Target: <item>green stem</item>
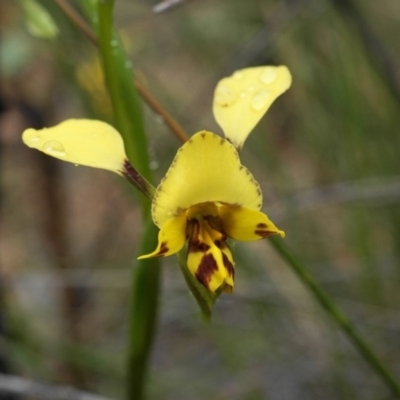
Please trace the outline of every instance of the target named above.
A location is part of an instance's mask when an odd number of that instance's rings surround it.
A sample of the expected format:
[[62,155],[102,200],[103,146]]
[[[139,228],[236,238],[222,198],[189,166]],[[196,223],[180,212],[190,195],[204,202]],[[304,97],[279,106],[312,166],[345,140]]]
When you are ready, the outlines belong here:
[[[149,356],[155,336],[158,306],[158,301],[160,289],[160,264],[158,259],[151,258],[142,260],[137,264],[134,270],[130,303],[129,339],[130,338],[128,357],[127,386],[127,398],[130,400],[141,400],[144,396],[144,389],[147,373]],[[146,224],[140,247],[142,254],[150,253],[157,245],[157,229],[150,217]]]
[[[100,53],[103,63],[106,83],[110,96],[116,120],[116,125],[124,140],[126,152],[130,162],[145,178],[151,181],[151,175],[146,137],[143,125],[142,108],[136,91],[132,81],[132,71],[128,60],[118,37],[114,31],[112,22],[113,0],[103,0],[98,2],[98,33]],[[149,358],[155,335],[158,307],[160,271],[160,263],[159,259],[152,258],[140,261],[135,266],[133,274],[129,316],[129,333],[127,379],[127,400],[143,400]],[[142,196],[141,201],[143,218],[147,227],[141,236],[140,253],[145,254],[150,252],[156,247],[157,227],[152,223],[150,215],[150,203],[148,198]],[[151,196],[153,188],[145,179],[140,181],[147,189],[146,193]]]
[[400,399],[400,388],[399,384],[393,376],[381,362],[370,347],[359,334],[351,321],[326,293],[322,290],[318,284],[311,276],[301,262],[292,255],[290,251],[279,237],[271,237],[270,242],[281,257],[290,266],[305,285],[313,294],[315,298],[346,334],[349,339],[364,358],[381,378],[396,397]]
[[178,254],[178,262],[185,280],[199,307],[202,314],[203,320],[206,322],[210,322],[212,314],[212,310],[213,306],[219,295],[212,293],[201,284],[192,274],[189,270],[187,264],[187,251],[184,247]]

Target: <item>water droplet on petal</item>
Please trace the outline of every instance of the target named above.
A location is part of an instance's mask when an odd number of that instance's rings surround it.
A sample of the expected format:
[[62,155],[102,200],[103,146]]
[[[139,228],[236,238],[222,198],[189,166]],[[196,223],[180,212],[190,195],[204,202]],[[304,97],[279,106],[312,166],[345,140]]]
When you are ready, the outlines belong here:
[[270,92],[266,89],[259,89],[254,95],[251,102],[251,106],[254,110],[258,111],[265,107],[267,103],[270,96]]
[[219,86],[216,92],[215,99],[215,101],[219,106],[224,107],[228,107],[235,103],[237,99],[237,95],[236,94],[233,90],[226,86]]
[[36,135],[31,137],[29,139],[30,142],[37,142],[41,140],[40,136],[39,135]]
[[266,84],[272,83],[276,78],[277,77],[277,73],[275,69],[272,67],[267,67],[261,72],[260,79],[261,81]]
[[64,147],[60,142],[53,140],[49,141],[48,141],[43,145],[42,150],[48,154],[51,155],[59,157],[64,157],[65,155],[65,151]]
[[37,142],[41,140],[41,138],[37,131],[34,129],[30,128],[25,131],[23,135],[24,141],[27,143]]
[[235,79],[242,79],[244,77],[244,73],[240,72],[241,71],[237,71],[231,76]]
[[159,167],[159,163],[156,161],[151,161],[149,165],[151,170],[155,170]]

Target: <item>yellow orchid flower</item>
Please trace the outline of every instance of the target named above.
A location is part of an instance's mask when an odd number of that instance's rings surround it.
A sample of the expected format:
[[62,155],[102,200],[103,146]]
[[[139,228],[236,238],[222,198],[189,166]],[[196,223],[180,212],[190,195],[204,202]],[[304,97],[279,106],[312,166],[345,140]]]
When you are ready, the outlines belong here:
[[[138,258],[167,256],[178,252],[187,244],[187,266],[191,273],[211,292],[232,291],[234,284],[234,261],[227,242],[228,238],[243,241],[254,241],[276,234],[284,236],[284,232],[278,229],[260,209],[262,205],[262,193],[259,185],[247,168],[240,163],[238,152],[249,134],[276,98],[290,87],[291,77],[288,68],[267,66],[243,69],[220,81],[215,90],[213,110],[216,120],[224,131],[226,139],[206,131],[198,132],[178,150],[177,154],[165,176],[155,191],[152,201],[152,216],[154,222],[160,229],[156,251]],[[114,128],[104,122],[78,119],[65,121],[57,126],[40,130],[28,129],[22,134],[24,143],[47,154],[72,163],[111,170],[128,178],[151,197],[153,193],[149,184],[137,173],[127,160],[120,135]]]

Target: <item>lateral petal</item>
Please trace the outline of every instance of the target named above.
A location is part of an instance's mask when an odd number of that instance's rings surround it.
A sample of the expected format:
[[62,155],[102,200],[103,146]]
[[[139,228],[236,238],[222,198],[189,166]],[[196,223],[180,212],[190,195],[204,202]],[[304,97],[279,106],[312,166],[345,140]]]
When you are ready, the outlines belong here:
[[185,243],[186,239],[186,213],[181,213],[180,215],[171,219],[166,223],[163,226],[159,232],[158,239],[158,245],[155,251],[149,254],[138,257],[138,259],[142,259],[154,257],[168,256],[172,254],[176,253],[182,249]]
[[262,67],[248,68],[237,71],[231,76],[223,79],[217,84],[214,94],[213,109],[214,117],[224,132],[226,138],[238,149],[242,147],[247,137],[275,100],[279,96],[289,88],[291,84],[291,75],[287,67],[283,66],[264,66]]
[[24,143],[29,147],[34,148],[58,159],[76,164],[109,170],[120,174],[126,157],[122,137],[112,126],[104,122],[96,120],[80,119],[69,119],[55,126],[38,130],[30,128],[24,131],[22,138]]
[[153,199],[152,210],[153,220],[157,226],[162,226],[170,218],[195,205],[210,202],[214,202],[218,204],[233,204],[257,210],[261,208],[262,202],[262,194],[259,186],[250,172],[241,164],[236,150],[233,145],[226,140],[210,132],[203,131],[196,134],[180,148],[168,171],[158,187]]
[[230,206],[221,206],[219,209],[219,217],[221,218],[224,232],[228,237],[240,241],[253,241],[265,238],[277,234],[284,238],[285,233],[277,228],[273,222],[263,213],[261,211],[248,209],[249,208]]

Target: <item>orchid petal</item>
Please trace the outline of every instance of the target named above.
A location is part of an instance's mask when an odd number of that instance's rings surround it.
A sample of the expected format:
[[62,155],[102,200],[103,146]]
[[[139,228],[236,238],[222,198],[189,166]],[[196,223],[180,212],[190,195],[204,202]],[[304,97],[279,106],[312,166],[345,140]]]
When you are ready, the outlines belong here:
[[182,214],[169,220],[167,223],[165,223],[159,232],[158,239],[158,245],[155,251],[149,254],[138,257],[138,259],[142,259],[154,257],[167,256],[171,255],[180,251],[183,247],[185,243],[186,239],[185,228],[186,230],[186,213],[182,213]]
[[257,124],[275,100],[279,96],[289,88],[291,84],[291,75],[286,66],[264,66],[262,67],[248,68],[237,71],[231,76],[223,79],[217,84],[214,95],[213,108],[214,117],[224,132],[226,138],[239,150],[243,145],[247,137]]
[[118,132],[110,125],[104,122],[96,120],[78,119],[69,119],[53,127],[36,130],[31,128],[24,131],[23,136],[23,142],[29,147],[34,148],[58,159],[76,164],[109,170],[121,174],[126,157],[122,138]]
[[219,209],[219,216],[222,220],[223,230],[226,235],[233,239],[240,241],[253,241],[265,238],[277,234],[284,238],[285,233],[277,228],[273,222],[263,213],[260,211],[248,209],[243,207],[227,206],[221,206]]
[[262,202],[262,194],[259,186],[250,172],[241,164],[236,150],[233,145],[226,140],[210,132],[203,131],[196,134],[180,148],[166,175],[158,187],[153,199],[152,214],[155,224],[160,227],[172,217],[177,215],[195,205],[210,202],[218,204],[231,204],[257,210],[261,208]]
[[215,231],[205,220],[191,220],[191,231],[188,248],[187,266],[191,273],[207,288],[214,293],[218,290],[221,289],[229,293],[232,292],[234,284],[234,264],[232,256],[223,236],[220,232]]

